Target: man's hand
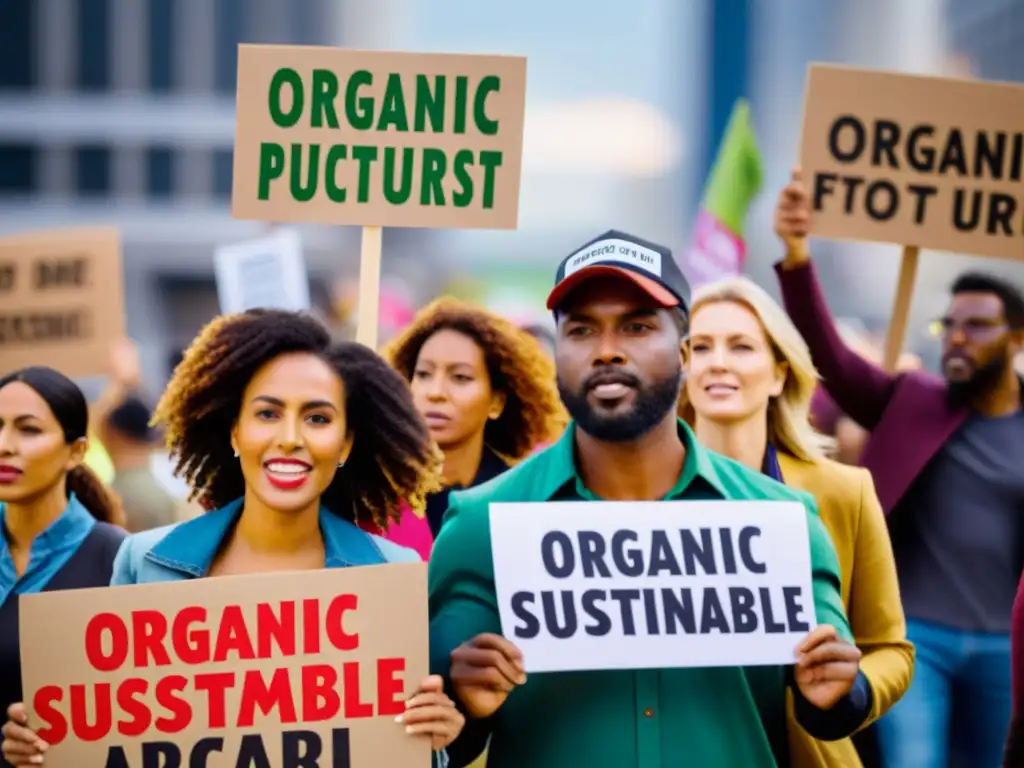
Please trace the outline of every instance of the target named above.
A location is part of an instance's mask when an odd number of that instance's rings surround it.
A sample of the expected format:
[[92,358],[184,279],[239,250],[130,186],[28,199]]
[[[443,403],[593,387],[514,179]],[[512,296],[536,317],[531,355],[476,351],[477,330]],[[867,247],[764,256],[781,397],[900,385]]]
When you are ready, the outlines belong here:
[[809,193],[803,181],[801,168],[793,168],[790,182],[780,194],[775,213],[774,226],[776,234],[786,246],[786,255],[783,263],[785,267],[793,267],[805,263],[809,257],[806,240],[810,229],[811,215],[811,207]]
[[816,707],[823,710],[830,709],[853,688],[859,671],[859,662],[862,655],[858,648],[839,637],[835,628],[830,625],[820,625],[812,630],[797,649],[797,659],[794,671],[795,682],[804,698]]
[[450,674],[456,696],[471,717],[481,719],[489,717],[497,711],[513,688],[526,682],[526,676],[521,653],[514,645],[499,635],[482,633],[455,649],[451,655],[452,664]]

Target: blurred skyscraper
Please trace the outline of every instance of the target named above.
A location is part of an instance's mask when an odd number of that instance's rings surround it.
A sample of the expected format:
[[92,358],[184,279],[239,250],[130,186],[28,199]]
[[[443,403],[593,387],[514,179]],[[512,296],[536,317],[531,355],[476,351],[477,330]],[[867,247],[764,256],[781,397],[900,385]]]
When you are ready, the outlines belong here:
[[[267,224],[232,220],[228,209],[231,191],[237,49],[238,42],[373,45],[378,32],[386,34],[390,0],[167,0],[0,0],[0,232],[88,223],[110,223],[121,227],[125,240],[125,279],[130,332],[140,342],[147,371],[156,378],[166,373],[168,357],[190,340],[198,326],[218,310],[212,275],[212,251],[217,244],[260,234]],[[303,227],[308,265],[328,283],[342,265],[355,272],[358,264],[358,230],[320,227]],[[387,232],[390,264],[412,235],[418,252],[426,251],[422,234]],[[314,282],[314,296],[327,303],[325,284]]]

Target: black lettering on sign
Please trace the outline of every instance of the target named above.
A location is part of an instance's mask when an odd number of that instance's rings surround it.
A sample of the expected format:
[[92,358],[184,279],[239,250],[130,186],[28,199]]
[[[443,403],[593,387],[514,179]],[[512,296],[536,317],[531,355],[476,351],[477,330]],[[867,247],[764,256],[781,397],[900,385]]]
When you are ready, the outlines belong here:
[[48,342],[53,343],[88,339],[92,332],[91,313],[87,310],[81,309],[51,310],[40,310],[18,314],[0,314],[0,345]]
[[514,628],[513,632],[516,638],[531,639],[539,634],[541,626],[535,615],[531,612],[529,607],[535,603],[535,595],[530,592],[520,591],[513,595],[510,602],[513,613],[522,624]]
[[786,610],[788,626],[790,631],[810,631],[810,626],[805,620],[801,619],[804,609],[803,605],[800,601],[802,597],[802,589],[799,587],[790,586],[782,588]]
[[11,262],[6,264],[0,264],[0,292],[10,292],[15,288],[16,278],[16,265]]
[[37,260],[34,265],[34,288],[41,291],[57,288],[79,288],[86,287],[88,283],[88,258],[79,256],[73,257],[48,257]]
[[[281,761],[273,763],[285,768],[351,768],[351,753],[349,728],[332,729],[331,747],[332,751],[330,762],[324,758],[322,740],[316,732],[303,730],[286,731],[281,734]],[[211,754],[224,752],[224,739],[219,737],[206,737],[197,741],[188,753],[187,763],[183,763],[183,748],[169,741],[144,742],[141,746],[141,768],[207,768]],[[246,734],[242,738],[234,764],[235,768],[269,768],[272,764],[263,736],[259,734]],[[105,768],[138,768],[128,760],[124,746],[109,747]]]
[[970,190],[961,187],[954,190],[953,217],[953,224],[961,232],[972,232],[983,228],[987,234],[1013,236],[1020,234],[1014,230],[1015,220],[1019,217],[1017,199],[1011,195],[998,192],[987,192],[983,190]]

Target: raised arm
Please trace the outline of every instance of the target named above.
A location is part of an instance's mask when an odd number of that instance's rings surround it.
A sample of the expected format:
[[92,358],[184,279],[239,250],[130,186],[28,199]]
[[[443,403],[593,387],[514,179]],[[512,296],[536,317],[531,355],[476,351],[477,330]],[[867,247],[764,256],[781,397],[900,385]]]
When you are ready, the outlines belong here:
[[810,230],[811,212],[810,196],[798,170],[794,170],[792,182],[781,192],[775,216],[775,229],[786,248],[786,256],[776,267],[786,310],[809,346],[813,360],[823,380],[823,385],[842,410],[866,429],[873,429],[880,419],[894,392],[896,377],[867,361],[845,344],[831,316],[809,255],[807,237]]

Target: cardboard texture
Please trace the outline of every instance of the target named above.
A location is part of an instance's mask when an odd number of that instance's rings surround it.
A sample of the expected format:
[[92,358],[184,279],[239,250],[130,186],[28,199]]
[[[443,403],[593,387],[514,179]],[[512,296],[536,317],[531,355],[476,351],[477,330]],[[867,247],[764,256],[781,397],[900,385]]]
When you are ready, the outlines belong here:
[[929,249],[1024,260],[1024,85],[920,76],[816,64],[809,68],[800,156],[815,211],[811,233],[820,237],[889,242]]
[[113,228],[84,228],[35,232],[0,238],[0,372],[9,372],[29,365],[48,365],[71,377],[107,374],[110,343],[125,335],[125,322],[120,235]]
[[527,64],[523,57],[362,51],[328,47],[244,44],[239,46],[232,213],[235,218],[361,226],[513,229],[517,227]]
[[[40,593],[22,597],[20,633],[25,700],[33,726],[52,744],[46,755],[46,768],[103,768],[110,765],[144,766],[203,765],[213,768],[233,768],[236,764],[296,768],[310,766],[299,758],[320,746],[320,756],[313,764],[326,768],[429,768],[430,741],[407,735],[394,718],[428,672],[426,564],[413,563],[354,568],[224,577],[148,585]],[[343,747],[346,728],[351,760],[333,746]],[[338,678],[325,688],[325,675]]]

